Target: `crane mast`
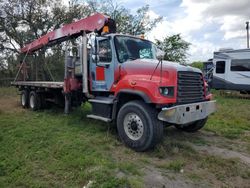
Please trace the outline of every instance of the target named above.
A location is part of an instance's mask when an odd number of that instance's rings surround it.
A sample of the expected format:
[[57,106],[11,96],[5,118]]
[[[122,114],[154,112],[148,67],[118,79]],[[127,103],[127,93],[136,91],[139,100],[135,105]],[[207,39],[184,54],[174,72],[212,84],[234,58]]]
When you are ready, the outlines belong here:
[[110,19],[109,17],[99,13],[96,13],[96,14],[69,24],[67,24],[62,27],[48,33],[44,35],[30,43],[26,45],[22,48],[20,49],[21,53],[32,53],[44,47],[45,46],[52,46],[60,43],[65,41],[69,39],[76,38],[83,34],[83,33],[87,34],[91,32],[96,31],[100,33],[103,27],[108,25],[111,32],[115,32],[116,29],[114,20]]

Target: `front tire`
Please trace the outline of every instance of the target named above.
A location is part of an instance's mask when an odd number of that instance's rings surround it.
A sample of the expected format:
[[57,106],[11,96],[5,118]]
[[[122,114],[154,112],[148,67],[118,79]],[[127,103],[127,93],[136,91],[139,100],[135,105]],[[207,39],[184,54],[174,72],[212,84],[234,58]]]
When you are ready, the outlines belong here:
[[163,136],[163,123],[157,119],[157,111],[153,108],[141,101],[132,101],[122,106],[118,113],[117,120],[117,127],[119,136],[124,143],[129,147],[137,151],[144,151],[155,146],[156,144],[160,142]]
[[184,124],[184,126],[176,125],[175,127],[180,130],[185,132],[189,132],[193,133],[191,132],[196,132],[205,126],[206,123],[208,118],[204,118],[206,119],[199,120],[194,122],[190,124],[185,126]]

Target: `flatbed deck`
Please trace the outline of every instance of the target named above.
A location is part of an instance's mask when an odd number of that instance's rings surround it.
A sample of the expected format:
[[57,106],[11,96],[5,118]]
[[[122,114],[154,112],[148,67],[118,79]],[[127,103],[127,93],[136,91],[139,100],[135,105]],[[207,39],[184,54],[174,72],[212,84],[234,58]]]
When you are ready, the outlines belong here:
[[57,82],[41,81],[18,81],[14,82],[11,82],[11,85],[16,86],[26,86],[33,87],[31,86],[36,87],[50,88],[54,88],[58,89],[63,88],[64,84],[64,82]]

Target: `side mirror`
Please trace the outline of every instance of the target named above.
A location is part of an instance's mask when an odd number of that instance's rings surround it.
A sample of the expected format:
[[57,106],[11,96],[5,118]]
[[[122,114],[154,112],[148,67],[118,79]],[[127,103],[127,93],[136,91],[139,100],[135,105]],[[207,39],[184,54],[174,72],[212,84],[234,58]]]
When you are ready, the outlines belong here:
[[99,61],[99,48],[97,38],[95,34],[94,40],[92,44],[94,43],[93,47],[94,45],[94,48],[92,49],[93,53],[92,56],[93,62],[97,64]]
[[165,52],[159,49],[157,49],[156,54],[156,58],[159,60],[163,60],[165,55]]
[[93,62],[97,64],[99,61],[99,57],[98,53],[94,53],[92,56]]

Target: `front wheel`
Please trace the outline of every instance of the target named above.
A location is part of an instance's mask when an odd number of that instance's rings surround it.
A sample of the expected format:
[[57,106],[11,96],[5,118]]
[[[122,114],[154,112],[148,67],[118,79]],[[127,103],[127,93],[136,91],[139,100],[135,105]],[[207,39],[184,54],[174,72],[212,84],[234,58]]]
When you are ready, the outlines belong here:
[[175,125],[176,128],[182,131],[187,132],[195,132],[199,130],[204,127],[206,123],[208,118],[204,118],[206,119],[198,120],[190,124],[186,125]]
[[141,101],[132,101],[122,106],[118,113],[117,120],[117,125],[118,133],[122,141],[129,147],[137,151],[144,151],[155,146],[159,142],[160,142],[163,136],[163,123],[157,119],[157,112],[155,109]]

